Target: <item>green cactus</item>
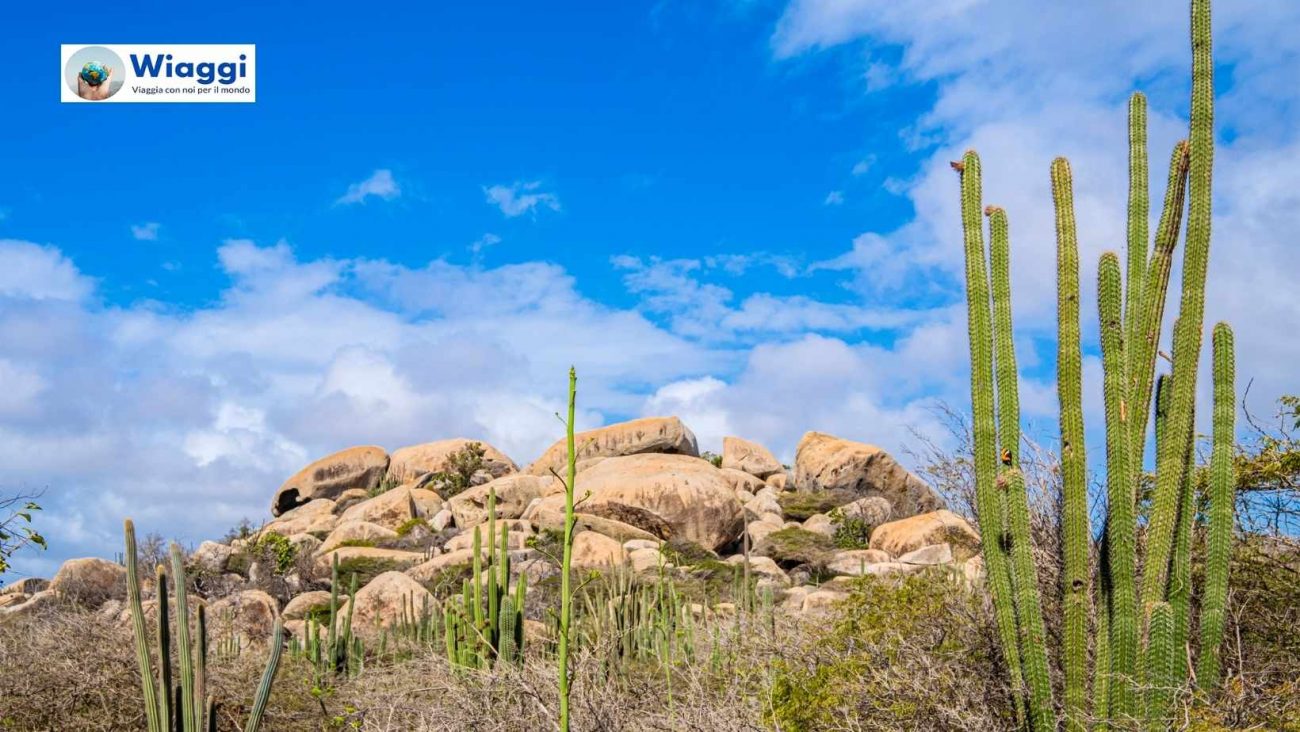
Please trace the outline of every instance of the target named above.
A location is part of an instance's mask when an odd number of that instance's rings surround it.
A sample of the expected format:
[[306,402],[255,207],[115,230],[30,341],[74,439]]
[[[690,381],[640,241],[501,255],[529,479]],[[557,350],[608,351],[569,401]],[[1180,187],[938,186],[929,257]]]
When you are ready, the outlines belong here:
[[1008,533],[1003,519],[1005,499],[995,486],[997,467],[997,426],[994,411],[994,367],[989,278],[985,260],[981,213],[982,191],[980,160],[975,151],[968,151],[961,162],[954,165],[961,177],[961,206],[964,237],[970,351],[977,516],[982,537],[987,578],[993,599],[996,620],[1004,658],[1015,694],[1018,718],[1025,718],[1021,689],[1023,677],[1017,631],[1016,610],[1008,550]]
[[244,727],[244,732],[256,732],[260,729],[261,723],[274,681],[278,667],[283,645],[283,627],[281,619],[277,618],[274,623],[269,652],[269,657],[255,694],[252,707],[248,721]]
[[1205,285],[1211,232],[1211,196],[1213,156],[1213,67],[1211,52],[1210,0],[1192,0],[1191,26],[1192,30],[1193,72],[1190,133],[1189,206],[1183,265],[1183,286],[1179,315],[1174,334],[1173,373],[1169,435],[1157,452],[1155,496],[1148,532],[1148,552],[1143,577],[1142,599],[1145,605],[1160,601],[1167,590],[1168,566],[1173,544],[1178,496],[1185,467],[1184,450],[1191,431],[1197,372],[1202,336]]
[[1043,617],[1030,531],[1028,500],[1023,475],[1019,469],[1008,469],[997,478],[997,489],[1006,495],[1009,521],[1012,570],[1016,588],[1016,604],[1019,615],[1019,636],[1024,676],[1028,687],[1029,705],[1029,727],[1035,731],[1046,732],[1057,730],[1057,719],[1053,704],[1052,690],[1047,652],[1047,634]]
[[1194,475],[1195,441],[1193,436],[1189,436],[1184,452],[1185,458],[1184,476],[1180,493],[1174,545],[1170,568],[1170,577],[1167,598],[1172,614],[1172,633],[1171,637],[1180,679],[1185,681],[1190,670],[1186,661],[1188,644],[1192,587],[1191,572],[1191,547],[1196,517],[1195,504]]
[[1148,637],[1145,671],[1147,681],[1146,696],[1146,723],[1149,730],[1163,732],[1169,729],[1172,716],[1172,704],[1174,692],[1179,683],[1175,670],[1176,656],[1173,644],[1173,610],[1167,602],[1157,602],[1150,606],[1147,613]]
[[1235,505],[1233,456],[1235,437],[1235,366],[1233,332],[1226,323],[1218,323],[1213,330],[1213,445],[1208,486],[1209,506],[1206,567],[1200,621],[1200,652],[1197,675],[1198,682],[1205,688],[1217,686],[1220,674],[1220,650],[1222,644]]
[[1089,541],[1086,466],[1082,409],[1081,360],[1079,321],[1078,249],[1073,204],[1072,179],[1068,161],[1058,157],[1051,165],[1051,180],[1056,213],[1058,296],[1058,344],[1057,361],[1060,410],[1062,492],[1062,532],[1064,615],[1063,637],[1064,709],[1067,725],[1070,729],[1082,729],[1087,713],[1087,632],[1089,613]]
[[1108,607],[1103,606],[1099,624],[1103,619],[1109,632],[1108,648],[1109,666],[1097,664],[1097,675],[1108,675],[1107,709],[1109,716],[1124,718],[1136,715],[1133,681],[1136,677],[1137,621],[1135,575],[1136,539],[1135,535],[1134,472],[1131,456],[1128,422],[1130,418],[1124,373],[1125,357],[1120,304],[1121,290],[1119,258],[1112,252],[1106,252],[1099,263],[1098,298],[1103,365],[1107,445],[1107,513],[1105,544],[1105,576],[1109,584]]
[[[154,678],[138,573],[134,523],[128,518],[124,523],[127,594],[145,707],[146,727],[151,732],[216,732],[216,701],[210,696],[205,697],[206,683],[207,626],[205,609],[201,604],[196,608],[195,637],[190,634],[187,588],[188,582],[180,547],[174,544],[169,548],[176,607],[177,656],[180,675],[179,685],[172,687],[171,636],[166,569],[160,564],[156,569],[158,620],[156,634],[158,665],[157,686]],[[283,642],[282,626],[277,619],[271,643],[271,655],[254,699],[254,716],[245,727],[246,732],[256,732],[272,685]]]
[[[1139,318],[1144,300],[1145,271],[1148,246],[1150,201],[1147,138],[1147,101],[1144,94],[1137,92],[1131,95],[1129,103],[1129,171],[1127,245],[1127,268],[1125,276],[1127,291],[1124,301],[1124,340],[1131,344],[1138,338]],[[1131,374],[1133,370],[1126,364]]]
[[559,726],[560,732],[570,732],[569,637],[572,616],[572,594],[571,583],[572,551],[575,521],[574,512],[574,489],[576,477],[576,457],[574,427],[576,404],[576,369],[571,367],[569,375],[568,411],[566,423],[567,458],[567,473],[565,483],[565,519],[561,568],[561,606],[558,645]]

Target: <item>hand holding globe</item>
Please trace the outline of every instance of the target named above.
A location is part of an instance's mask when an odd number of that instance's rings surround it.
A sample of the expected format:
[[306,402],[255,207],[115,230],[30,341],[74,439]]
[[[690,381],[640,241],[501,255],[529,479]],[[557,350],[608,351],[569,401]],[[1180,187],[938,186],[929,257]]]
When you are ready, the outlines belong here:
[[111,93],[111,86],[108,82],[113,72],[112,67],[107,67],[95,61],[88,61],[82,68],[77,77],[77,92],[80,97],[90,100],[100,100],[107,99]]

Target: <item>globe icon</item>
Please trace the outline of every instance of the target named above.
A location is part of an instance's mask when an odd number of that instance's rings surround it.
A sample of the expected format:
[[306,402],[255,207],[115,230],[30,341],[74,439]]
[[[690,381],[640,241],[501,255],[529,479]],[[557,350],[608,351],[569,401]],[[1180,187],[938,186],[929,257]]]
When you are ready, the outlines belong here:
[[104,82],[109,76],[109,72],[107,68],[98,62],[90,61],[85,64],[82,68],[79,75],[81,79],[91,86],[98,86]]

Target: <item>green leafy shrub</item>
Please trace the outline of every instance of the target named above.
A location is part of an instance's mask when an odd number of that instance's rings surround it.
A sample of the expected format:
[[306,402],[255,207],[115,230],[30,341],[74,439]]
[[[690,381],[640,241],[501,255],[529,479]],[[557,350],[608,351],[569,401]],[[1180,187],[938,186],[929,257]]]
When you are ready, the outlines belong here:
[[275,532],[263,532],[253,544],[252,549],[257,556],[267,559],[273,566],[277,574],[284,574],[292,568],[297,557],[297,547],[285,537]]
[[450,498],[471,487],[473,475],[487,466],[484,460],[486,450],[480,442],[470,442],[461,449],[450,454],[447,459],[447,469],[433,473],[429,480],[430,486],[444,498]]
[[708,562],[715,562],[720,558],[717,554],[694,542],[680,538],[675,538],[660,544],[660,552],[668,562],[678,566],[686,566],[697,565]]
[[355,538],[344,540],[338,543],[337,547],[357,547],[372,548],[377,546],[376,542],[370,539]]
[[425,519],[416,517],[408,520],[404,522],[396,528],[396,532],[399,537],[403,537],[407,535],[418,526],[422,526],[431,530],[433,529]]
[[709,451],[705,451],[700,454],[701,459],[705,460],[711,463],[715,468],[722,468],[722,455]]
[[363,587],[380,574],[399,569],[399,563],[393,560],[375,557],[351,557],[338,562],[339,577],[349,577],[355,572],[357,579],[358,587]]
[[860,518],[848,518],[840,517],[835,525],[835,533],[832,540],[835,547],[843,549],[859,549],[868,548],[871,534],[875,527],[869,522]]

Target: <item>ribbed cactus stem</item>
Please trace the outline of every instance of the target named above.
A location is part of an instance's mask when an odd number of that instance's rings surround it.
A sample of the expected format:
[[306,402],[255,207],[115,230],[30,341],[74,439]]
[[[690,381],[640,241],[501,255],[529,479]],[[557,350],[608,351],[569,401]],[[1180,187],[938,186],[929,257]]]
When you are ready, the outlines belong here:
[[1016,605],[1019,616],[1019,637],[1023,671],[1029,694],[1029,728],[1038,732],[1051,732],[1057,729],[1047,653],[1047,636],[1041,606],[1029,520],[1028,498],[1023,475],[1019,469],[1008,469],[997,477],[996,489],[1005,493],[1008,510],[1012,574],[1016,579]]
[[195,718],[205,725],[205,710],[204,706],[207,700],[206,679],[207,637],[206,608],[201,602],[196,609],[196,643],[194,659],[194,671],[195,675],[194,694]]
[[1200,655],[1198,661],[1197,681],[1203,688],[1210,689],[1217,687],[1220,675],[1220,656],[1225,620],[1225,612],[1235,508],[1233,455],[1235,440],[1235,367],[1233,332],[1226,323],[1218,323],[1213,330],[1213,443],[1208,484],[1208,515],[1206,568],[1200,618]]
[[[1003,208],[991,205],[983,210],[989,225],[989,268],[991,272],[993,303],[993,371],[997,385],[997,438],[1001,445],[1002,470],[1021,467],[1021,391],[1019,387],[1019,375],[1015,366],[1015,342],[1011,319],[1011,256],[1010,227]],[[1009,533],[1005,493],[997,489],[993,493],[997,500],[998,538]],[[1013,679],[1022,679],[1021,659],[1018,652],[1005,659]],[[1024,700],[1020,693],[1013,697],[1017,719],[1024,719]],[[1022,579],[1010,571],[1009,559],[1004,559],[1010,581],[1011,597],[1015,598],[1015,585]],[[1006,632],[1009,638],[1015,638],[1014,611],[1009,613],[1011,622]],[[1037,582],[1037,574],[1022,581]]]
[[517,653],[515,625],[517,619],[512,598],[508,595],[503,598],[501,605],[501,620],[500,649],[499,656],[500,660],[508,664],[515,662]]
[[1192,418],[1204,312],[1204,294],[1211,234],[1211,198],[1213,155],[1213,66],[1211,56],[1210,0],[1191,0],[1192,14],[1193,85],[1190,128],[1189,209],[1183,268],[1182,299],[1174,338],[1173,369],[1173,390],[1169,425],[1170,437],[1157,453],[1154,507],[1148,528],[1148,551],[1143,577],[1142,602],[1149,604],[1162,600],[1165,594],[1176,521],[1177,500],[1185,467],[1184,449],[1192,429]]
[[124,557],[126,564],[128,606],[130,611],[138,666],[148,728],[149,732],[171,732],[163,727],[159,711],[148,642],[147,629],[142,605],[140,583],[138,574],[136,541],[133,522],[128,518],[124,523],[125,547]]
[[270,694],[278,667],[283,645],[283,629],[282,620],[277,618],[274,623],[269,652],[269,657],[253,699],[253,703],[248,721],[244,728],[244,732],[257,732],[260,726]]
[[159,686],[158,690],[159,716],[165,730],[172,730],[174,726],[172,704],[172,681],[171,664],[169,608],[166,571],[163,565],[156,565],[155,581],[158,609],[158,620],[156,635],[159,658]]
[[558,658],[559,712],[559,732],[570,732],[569,700],[570,696],[568,663],[572,606],[571,574],[573,541],[575,520],[574,511],[574,491],[576,476],[576,456],[574,426],[576,407],[576,369],[571,367],[569,375],[568,411],[566,420],[567,470],[565,485],[565,517],[561,572],[561,609],[559,621]]
[[[1147,101],[1144,94],[1136,92],[1131,95],[1128,108],[1129,122],[1129,174],[1127,240],[1127,269],[1125,275],[1127,290],[1123,307],[1125,340],[1130,343],[1136,340],[1144,301],[1145,271],[1149,242],[1149,181],[1147,135]],[[1132,370],[1126,362],[1126,370],[1131,374]]]
[[[1135,472],[1131,457],[1129,422],[1132,414],[1128,407],[1125,372],[1126,357],[1121,310],[1121,277],[1118,255],[1107,251],[1099,261],[1098,304],[1103,359],[1107,470],[1107,505],[1105,571],[1109,586],[1109,667],[1104,666],[1098,658],[1097,674],[1109,674],[1108,708],[1110,716],[1122,719],[1134,717],[1136,713],[1135,687],[1137,647],[1135,500]],[[1104,605],[1100,610],[1102,618],[1107,614]]]
[[953,165],[960,172],[962,220],[964,239],[969,340],[971,357],[971,385],[977,518],[982,538],[981,547],[999,635],[1019,718],[1025,718],[1023,675],[1018,639],[1015,597],[1008,551],[1008,533],[1003,519],[1005,500],[997,489],[998,439],[994,403],[994,340],[990,307],[990,285],[985,257],[982,215],[982,178],[979,156],[973,151],[967,151],[961,162]]
[[1190,434],[1185,449],[1185,466],[1179,500],[1179,510],[1176,523],[1175,540],[1171,561],[1168,599],[1172,614],[1172,642],[1175,655],[1175,665],[1180,679],[1185,680],[1190,672],[1188,664],[1188,641],[1190,630],[1191,572],[1192,566],[1191,549],[1196,512],[1195,507],[1194,473],[1195,437]]
[[1169,729],[1172,716],[1172,703],[1177,683],[1175,668],[1176,657],[1172,638],[1173,613],[1169,603],[1159,602],[1150,606],[1147,613],[1148,633],[1145,673],[1147,682],[1146,695],[1146,721],[1148,730],[1163,732]]
[[194,700],[195,686],[195,672],[193,664],[193,651],[189,626],[188,596],[186,578],[183,559],[179,545],[173,543],[170,548],[174,586],[176,598],[177,620],[176,624],[178,643],[177,653],[179,662],[181,703],[177,712],[183,732],[195,732],[197,720]]
[[1078,252],[1070,167],[1065,158],[1058,158],[1051,164],[1051,179],[1056,214],[1058,296],[1058,348],[1057,361],[1061,443],[1063,588],[1064,617],[1062,647],[1064,674],[1064,711],[1068,729],[1083,729],[1087,715],[1088,653],[1087,633],[1090,598],[1088,585],[1090,570],[1086,467],[1082,406]]
[[1145,283],[1135,333],[1126,345],[1129,352],[1129,385],[1134,471],[1143,469],[1156,358],[1165,309],[1175,247],[1179,238],[1186,199],[1186,184],[1190,159],[1188,142],[1184,140],[1176,144],[1171,155],[1165,197],[1151,257],[1145,271]]

